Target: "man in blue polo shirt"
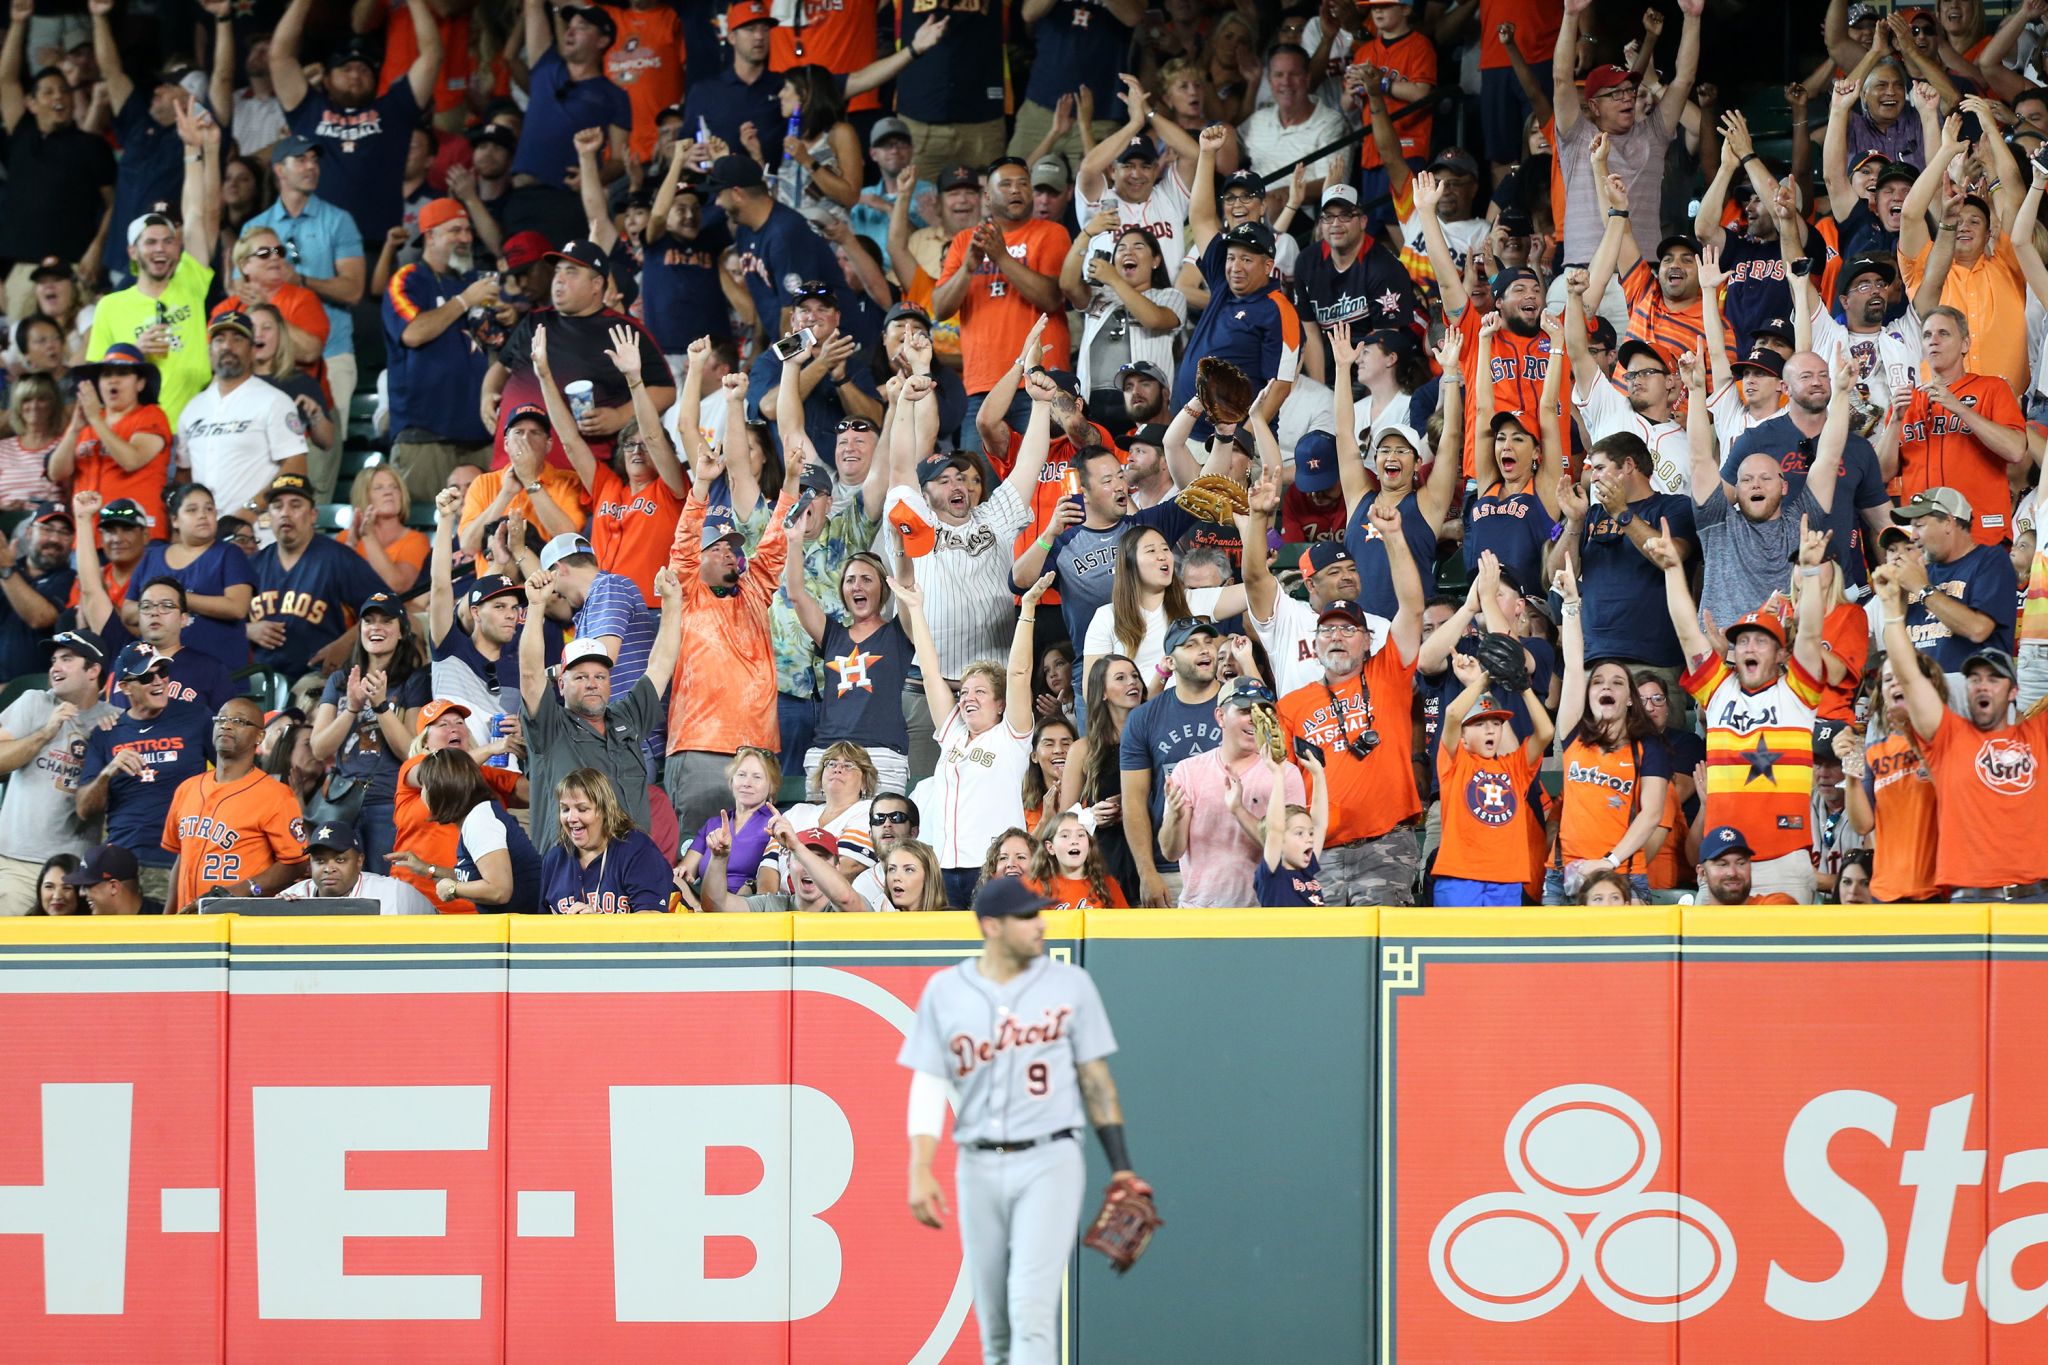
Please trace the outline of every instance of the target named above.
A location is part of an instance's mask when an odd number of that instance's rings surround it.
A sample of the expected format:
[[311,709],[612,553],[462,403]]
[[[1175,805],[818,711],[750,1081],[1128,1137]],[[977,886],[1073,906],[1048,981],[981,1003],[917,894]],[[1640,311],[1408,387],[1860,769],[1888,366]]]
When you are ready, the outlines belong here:
[[615,20],[599,7],[566,6],[555,12],[560,26],[551,23],[546,0],[525,0],[523,9],[527,53],[539,54],[531,70],[530,97],[512,170],[515,183],[541,183],[567,189],[567,176],[578,164],[573,135],[586,128],[606,129],[612,168],[626,167],[637,185],[639,173],[626,145],[633,118],[629,95],[604,75],[604,54],[618,36]]
[[1545,571],[1552,574],[1574,555],[1581,583],[1585,658],[1614,659],[1654,668],[1674,680],[1685,661],[1663,600],[1663,573],[1640,549],[1667,522],[1682,557],[1691,557],[1698,537],[1691,500],[1683,494],[1658,494],[1649,482],[1652,459],[1648,446],[1634,433],[1618,432],[1596,441],[1587,451],[1581,486],[1567,480],[1560,483],[1561,532],[1551,543]]
[[[291,132],[319,144],[334,155],[328,163],[324,197],[352,217],[362,239],[378,241],[402,219],[404,167],[411,135],[430,108],[444,55],[440,31],[426,0],[405,0],[419,49],[404,78],[380,95],[377,88],[381,60],[375,49],[362,38],[351,38],[328,57],[323,92],[311,89],[297,52],[311,0],[291,0],[270,42],[269,63],[271,80]],[[346,401],[336,387],[339,410],[346,414]]]
[[772,338],[784,335],[783,313],[794,306],[806,280],[833,280],[844,277],[832,250],[799,213],[775,200],[767,189],[760,164],[743,155],[727,155],[714,162],[705,184],[732,227],[743,278],[763,328]]
[[[320,297],[331,326],[323,354],[335,411],[346,416],[358,378],[352,307],[363,298],[366,278],[363,236],[354,219],[337,205],[316,195],[323,176],[323,152],[330,147],[350,145],[315,141],[297,134],[276,142],[270,160],[279,188],[278,200],[246,226],[271,228],[293,252],[297,281]],[[331,449],[309,451],[308,473],[321,503],[331,499],[339,465],[342,444],[337,441]]]
[[1199,318],[1176,377],[1175,400],[1183,404],[1194,398],[1198,360],[1211,355],[1231,363],[1248,375],[1255,395],[1270,381],[1278,381],[1264,416],[1271,421],[1298,373],[1302,335],[1300,317],[1284,291],[1273,283],[1275,238],[1264,222],[1243,222],[1212,237],[1199,258],[1199,268],[1211,291],[1211,300]]
[[401,267],[392,277],[381,308],[387,349],[387,383],[393,433],[392,464],[406,481],[412,501],[430,501],[459,463],[489,468],[492,433],[483,425],[476,397],[490,362],[482,333],[502,329],[489,314],[500,302],[496,277],[480,278],[473,265],[474,235],[470,219],[455,199],[434,199],[420,211],[421,259]]

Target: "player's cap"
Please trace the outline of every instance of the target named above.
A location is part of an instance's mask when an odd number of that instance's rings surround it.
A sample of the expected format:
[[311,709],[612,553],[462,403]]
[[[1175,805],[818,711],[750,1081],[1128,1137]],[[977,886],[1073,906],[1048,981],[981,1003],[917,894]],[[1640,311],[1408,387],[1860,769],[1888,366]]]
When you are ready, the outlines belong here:
[[1450,147],[1439,153],[1432,159],[1427,169],[1436,174],[1459,174],[1476,180],[1480,177],[1478,163],[1471,153],[1459,147]]
[[884,317],[884,327],[899,320],[914,320],[923,326],[928,333],[931,328],[931,320],[927,312],[915,304],[907,301],[899,301],[891,306]]
[[558,12],[565,23],[573,19],[579,19],[589,24],[605,35],[608,44],[617,41],[617,26],[613,17],[602,8],[595,6],[562,6]]
[[586,637],[572,640],[564,647],[559,664],[562,673],[579,664],[593,661],[602,663],[608,669],[613,666],[614,661],[609,651],[599,639]]
[[730,154],[719,158],[713,162],[705,179],[706,188],[714,192],[730,189],[760,189],[766,184],[761,166],[749,156]]
[[916,471],[917,482],[922,485],[940,477],[949,469],[973,470],[976,466],[972,456],[957,451],[949,454],[935,454],[920,461]]
[[832,833],[816,827],[799,832],[796,836],[798,843],[802,846],[817,850],[829,858],[835,859],[839,856],[841,849],[840,840]]
[[1647,356],[1656,360],[1660,368],[1668,373],[1670,369],[1670,362],[1663,351],[1651,342],[1638,338],[1632,337],[1620,344],[1616,357],[1618,366],[1625,370],[1633,357],[1640,356]]
[[1501,705],[1492,693],[1483,693],[1462,721],[1460,726],[1494,720],[1513,720],[1513,713]]
[[726,29],[728,34],[740,28],[759,23],[774,25],[780,23],[772,11],[769,0],[740,0],[728,7],[726,14]]
[[1177,619],[1170,624],[1165,634],[1164,651],[1169,654],[1198,637],[1205,634],[1212,639],[1221,639],[1221,630],[1207,617],[1191,616]]
[[1134,378],[1150,379],[1165,388],[1171,388],[1171,381],[1161,368],[1149,361],[1131,361],[1120,366],[1116,375],[1116,382],[1120,389],[1127,380]]
[[1256,252],[1270,258],[1275,255],[1275,239],[1272,230],[1264,222],[1249,221],[1237,224],[1221,234],[1226,247]]
[[1739,853],[1747,857],[1753,857],[1753,851],[1742,834],[1732,826],[1722,825],[1709,830],[1702,839],[1698,856],[1702,863],[1733,853]]
[[488,143],[502,148],[509,152],[516,151],[518,143],[518,135],[506,126],[495,123],[488,123],[468,132],[466,136],[472,147]]
[[405,618],[405,611],[402,603],[396,595],[387,591],[377,591],[367,596],[357,608],[358,619],[374,613],[403,622]]
[[308,478],[303,475],[288,472],[277,475],[266,488],[263,497],[266,507],[282,496],[297,495],[312,503],[317,502],[314,487]]
[[1356,563],[1341,539],[1315,541],[1302,555],[1298,566],[1304,578],[1311,578],[1334,565],[1341,563]]
[[1894,522],[1901,523],[1932,515],[1941,515],[1957,521],[1967,523],[1973,521],[1973,509],[1967,498],[1958,490],[1944,485],[1923,489],[1902,505],[1892,509],[1891,516]]
[[[1888,285],[1899,277],[1896,261],[1881,255],[1869,254],[1853,258],[1844,265],[1840,274],[1840,283],[1844,292],[1859,277],[1866,274],[1878,274]],[[1787,336],[1788,344],[1794,339]]]
[[1339,476],[1335,438],[1331,432],[1309,431],[1301,436],[1296,444],[1294,455],[1294,488],[1303,493],[1324,492],[1337,485]]
[[700,550],[706,550],[723,541],[731,541],[735,552],[739,551],[745,541],[742,534],[731,521],[706,521],[703,527],[700,539]]
[[1594,68],[1588,72],[1583,84],[1583,96],[1588,99],[1595,98],[1614,88],[1622,86],[1634,86],[1638,81],[1633,72],[1614,64],[1606,64]]
[[208,321],[207,334],[209,338],[219,332],[233,332],[253,341],[253,323],[248,314],[238,308],[230,307],[221,310]]
[[1725,635],[1731,642],[1744,630],[1760,630],[1770,635],[1782,646],[1788,642],[1784,623],[1774,611],[1760,610],[1745,614],[1726,628]]
[[524,421],[537,422],[545,432],[552,432],[552,424],[545,409],[537,404],[520,404],[511,410],[505,422],[505,431],[509,433],[515,426]]
[[424,733],[428,726],[451,713],[455,713],[465,720],[474,714],[472,708],[461,702],[448,699],[434,699],[422,706],[416,718],[416,733]]
[[1348,183],[1338,183],[1326,187],[1321,196],[1320,203],[1321,207],[1327,210],[1331,205],[1341,203],[1357,208],[1360,202],[1358,191]]
[[69,526],[75,526],[74,516],[67,504],[57,501],[38,502],[33,511],[33,521],[37,524],[60,521]]
[[89,662],[105,663],[104,648],[94,636],[80,631],[64,631],[38,641],[40,648],[53,654],[60,650],[70,652]]
[[73,268],[57,256],[45,256],[31,272],[30,277],[31,283],[37,283],[47,280],[69,280],[74,278]]
[[582,266],[603,277],[608,277],[610,268],[608,255],[588,239],[572,239],[556,250],[547,253],[548,258],[564,261]]
[[506,269],[514,271],[525,270],[545,258],[552,248],[548,239],[540,232],[529,229],[515,234],[504,242],[500,255]]
[[483,575],[474,580],[466,598],[468,605],[474,608],[493,598],[523,592],[521,586],[508,576],[500,574]]
[[1697,257],[1702,249],[1702,244],[1697,237],[1689,233],[1676,233],[1665,237],[1658,243],[1654,258],[1660,262],[1669,252],[1682,249]]
[[270,156],[270,164],[274,166],[284,160],[310,153],[319,154],[323,151],[322,144],[314,139],[298,135],[292,135],[281,139],[273,145]]
[[1779,353],[1767,347],[1757,346],[1746,356],[1733,362],[1731,370],[1751,369],[1761,371],[1775,378],[1782,377],[1785,360]]
[[1134,135],[1119,151],[1115,159],[1118,165],[1134,161],[1156,162],[1158,158],[1158,151],[1149,138]]
[[136,641],[124,647],[116,658],[115,678],[123,682],[136,681],[158,673],[168,675],[171,665],[169,659],[146,642]]
[[1317,620],[1318,625],[1327,620],[1338,619],[1349,621],[1364,629],[1368,627],[1368,618],[1365,608],[1355,600],[1347,599],[1338,599],[1327,604],[1318,615]]
[[551,571],[565,559],[577,555],[593,555],[594,551],[589,540],[575,532],[558,533],[548,540],[540,552],[539,561],[542,571]]
[[1534,271],[1524,266],[1507,266],[1496,272],[1491,281],[1490,286],[1497,300],[1515,284],[1525,280],[1536,284],[1540,290],[1542,286],[1541,277]]
[[972,909],[975,916],[985,918],[1001,918],[1008,917],[1031,918],[1056,905],[1057,901],[1039,894],[1017,877],[1002,876],[989,879],[974,893]]
[[362,851],[362,845],[354,827],[344,823],[324,823],[314,827],[304,846],[309,851],[324,849],[331,852],[351,852]]
[[63,884],[81,888],[106,882],[139,881],[139,867],[133,852],[117,844],[107,843],[90,850],[76,869],[65,876]]
[[111,525],[138,528],[154,526],[154,520],[133,499],[121,498],[102,507],[97,517],[102,527]]
[[878,119],[869,133],[868,144],[870,149],[892,139],[900,139],[904,141],[914,141],[910,128],[901,118],[891,116]]
[[1064,160],[1057,156],[1048,156],[1037,161],[1032,168],[1032,183],[1034,189],[1046,189],[1056,193],[1065,191],[1071,183],[1069,171]]
[[1274,706],[1277,700],[1272,691],[1256,678],[1240,675],[1226,683],[1218,695],[1217,702],[1218,707],[1234,707],[1248,709],[1258,705]]
[[1138,445],[1144,445],[1163,449],[1167,431],[1166,427],[1157,423],[1148,423],[1135,428],[1125,442],[1126,448]]
[[978,191],[982,188],[980,171],[973,167],[959,162],[942,170],[936,183],[936,189],[941,193],[965,189]]
[[821,464],[814,462],[807,462],[798,475],[797,484],[799,491],[809,491],[828,498],[834,492],[834,479],[832,471]]
[[1963,660],[1960,672],[1966,677],[1973,668],[1980,666],[1987,667],[2008,680],[2017,682],[2016,664],[2010,654],[2003,650],[1993,647],[1983,647],[1974,651]]
[[1893,182],[1902,182],[1909,185],[1917,181],[1922,169],[1907,161],[1901,160],[1892,160],[1879,172],[1874,188]]

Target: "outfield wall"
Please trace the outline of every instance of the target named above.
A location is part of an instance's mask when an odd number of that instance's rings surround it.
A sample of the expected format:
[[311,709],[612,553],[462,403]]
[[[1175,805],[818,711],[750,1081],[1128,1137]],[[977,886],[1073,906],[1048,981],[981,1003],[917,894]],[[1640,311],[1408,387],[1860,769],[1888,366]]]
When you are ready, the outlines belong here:
[[[2040,1360],[2048,1348],[2048,914],[2034,908],[1669,909],[1620,911],[1103,911],[1049,916],[1049,948],[1091,969],[1122,1045],[1114,1063],[1138,1169],[1156,1183],[1167,1228],[1128,1278],[1083,1253],[1064,1299],[1070,1361],[1203,1361]],[[893,1062],[924,977],[975,948],[969,916],[0,919],[0,1358],[24,1362],[973,1361],[979,1358],[956,1234],[920,1228],[905,1208],[904,1074]],[[1107,1177],[1090,1141],[1091,1187]]]

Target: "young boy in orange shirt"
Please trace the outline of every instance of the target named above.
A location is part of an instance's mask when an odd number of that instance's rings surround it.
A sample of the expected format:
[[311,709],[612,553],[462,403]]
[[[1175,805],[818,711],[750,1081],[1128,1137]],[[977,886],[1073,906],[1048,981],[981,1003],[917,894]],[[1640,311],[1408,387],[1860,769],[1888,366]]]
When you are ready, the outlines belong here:
[[[1550,716],[1525,678],[1521,697],[1530,719],[1531,734],[1523,744],[1515,744],[1511,712],[1498,705],[1486,690],[1492,680],[1476,655],[1454,653],[1451,663],[1464,690],[1447,706],[1442,719],[1445,737],[1437,756],[1442,807],[1442,841],[1434,869],[1436,905],[1445,906],[1498,907],[1523,905],[1524,885],[1532,877],[1533,846],[1523,822],[1531,818],[1526,795],[1554,733]],[[1449,742],[1454,728],[1460,742]]]

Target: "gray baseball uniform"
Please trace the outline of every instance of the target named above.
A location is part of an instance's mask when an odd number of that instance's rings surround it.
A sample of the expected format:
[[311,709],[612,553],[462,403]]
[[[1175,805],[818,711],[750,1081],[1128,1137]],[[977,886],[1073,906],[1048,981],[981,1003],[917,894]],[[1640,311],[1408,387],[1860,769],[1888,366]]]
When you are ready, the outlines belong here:
[[1001,986],[983,976],[977,957],[934,975],[920,997],[915,1023],[898,1056],[899,1065],[945,1079],[955,1090],[956,1187],[961,1235],[969,1266],[986,1365],[1053,1365],[1059,1354],[1058,1309],[1060,1284],[1075,1242],[1086,1174],[1081,1138],[1087,1123],[1076,1067],[1114,1053],[1116,1042],[1092,979],[1078,967],[1043,957]]

